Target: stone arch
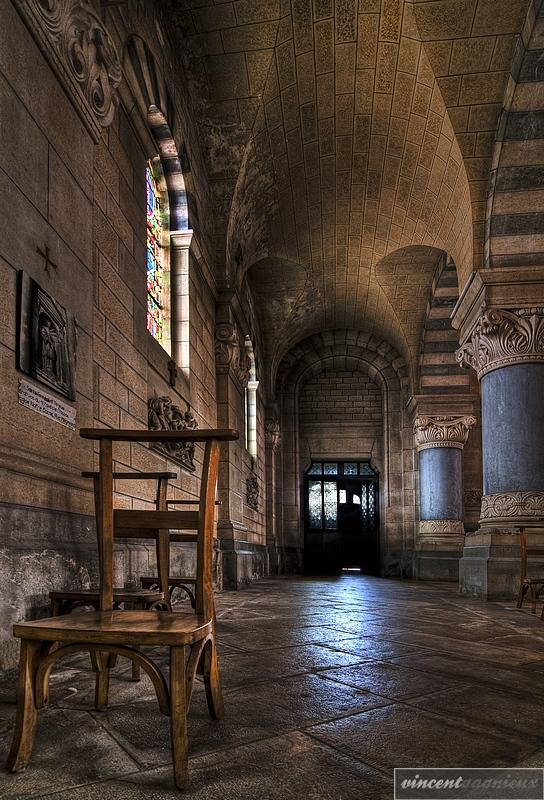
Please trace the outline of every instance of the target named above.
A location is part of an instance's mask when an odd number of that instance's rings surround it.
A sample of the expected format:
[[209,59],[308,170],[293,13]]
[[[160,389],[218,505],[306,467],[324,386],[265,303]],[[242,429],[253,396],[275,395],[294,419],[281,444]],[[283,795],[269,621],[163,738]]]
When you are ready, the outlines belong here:
[[161,180],[164,184],[165,198],[168,202],[170,280],[171,288],[170,306],[171,352],[174,361],[187,377],[189,369],[189,249],[193,235],[189,207],[196,207],[186,186],[185,175],[179,148],[174,135],[177,125],[174,102],[167,86],[159,60],[145,41],[137,35],[131,35],[125,41],[123,53],[123,70],[126,80],[123,86],[125,108],[129,110],[130,120],[139,136],[146,159],[158,157]]
[[167,188],[170,213],[170,228],[173,233],[190,230],[189,217],[189,203],[183,170],[173,132],[176,123],[173,103],[160,67],[147,43],[140,36],[130,36],[125,43],[123,58],[123,70],[140,118],[146,122],[160,157]]
[[473,382],[470,372],[461,368],[455,357],[455,353],[459,346],[458,334],[453,328],[451,322],[451,314],[459,298],[458,278],[454,262],[444,253],[439,261],[430,290],[422,329],[418,379],[417,380],[417,393],[443,395],[470,393]]
[[542,33],[544,26],[544,10],[542,2],[530,4],[521,34],[518,39],[511,66],[509,83],[496,135],[487,201],[484,258],[484,266],[491,268],[541,265],[544,249],[544,221],[541,196],[544,171],[542,164],[544,83],[544,50],[542,46]]
[[281,486],[277,511],[280,546],[286,571],[297,567],[297,561],[293,566],[290,556],[296,553],[299,569],[302,565],[302,548],[303,534],[300,496],[304,466],[301,462],[299,448],[298,401],[301,388],[309,376],[317,375],[325,369],[362,371],[378,384],[382,392],[383,414],[383,442],[381,463],[377,465],[380,471],[381,509],[381,571],[385,574],[399,574],[404,568],[405,553],[413,548],[414,526],[413,508],[405,514],[405,509],[414,503],[413,493],[405,493],[405,467],[404,450],[411,451],[405,463],[414,466],[412,437],[403,435],[404,428],[410,428],[405,413],[408,390],[408,371],[403,360],[389,343],[371,335],[356,331],[335,330],[314,335],[304,340],[291,349],[281,363],[277,380],[277,402],[281,415],[282,447],[277,484]]

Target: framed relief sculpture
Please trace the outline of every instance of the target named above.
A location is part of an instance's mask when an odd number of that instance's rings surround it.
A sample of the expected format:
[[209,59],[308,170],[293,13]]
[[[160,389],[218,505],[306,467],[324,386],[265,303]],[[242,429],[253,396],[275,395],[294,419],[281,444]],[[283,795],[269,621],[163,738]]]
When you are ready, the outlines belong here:
[[18,333],[17,342],[17,368],[26,374],[71,400],[75,400],[75,370],[76,340],[75,321],[72,315],[26,273],[22,269],[19,273]]

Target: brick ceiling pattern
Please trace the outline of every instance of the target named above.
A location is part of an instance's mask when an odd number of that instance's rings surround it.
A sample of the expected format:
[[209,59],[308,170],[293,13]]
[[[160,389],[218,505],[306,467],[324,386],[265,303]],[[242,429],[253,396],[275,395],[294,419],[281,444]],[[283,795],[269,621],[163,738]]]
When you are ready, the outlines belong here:
[[444,250],[455,260],[461,286],[483,254],[486,182],[492,159],[494,131],[509,78],[509,66],[527,14],[528,0],[298,0],[238,0],[210,5],[194,0],[169,4],[182,36],[187,72],[201,98],[201,127],[215,205],[216,251],[219,272],[225,285],[240,285],[246,273],[261,303],[267,356],[276,364],[292,343],[320,330],[349,326],[388,340],[416,371],[422,327],[433,276]]

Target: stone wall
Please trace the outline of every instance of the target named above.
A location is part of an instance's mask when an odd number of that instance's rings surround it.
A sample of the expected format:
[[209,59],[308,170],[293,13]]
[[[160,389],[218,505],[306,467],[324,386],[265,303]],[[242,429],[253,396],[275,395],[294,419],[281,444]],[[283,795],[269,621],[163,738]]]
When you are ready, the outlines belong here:
[[303,469],[307,468],[310,462],[322,458],[347,458],[369,456],[381,463],[383,446],[383,415],[381,390],[369,377],[360,372],[351,371],[331,370],[313,378],[306,383],[301,391],[299,401],[300,453]]

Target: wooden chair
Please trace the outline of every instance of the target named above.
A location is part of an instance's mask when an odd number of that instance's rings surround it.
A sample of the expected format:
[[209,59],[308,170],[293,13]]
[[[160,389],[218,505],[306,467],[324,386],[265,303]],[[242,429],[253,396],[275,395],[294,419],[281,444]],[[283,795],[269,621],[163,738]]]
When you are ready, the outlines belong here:
[[[86,651],[96,654],[100,677],[99,688],[104,706],[107,702],[109,675],[108,659],[112,655],[125,656],[138,663],[148,674],[153,684],[161,712],[169,717],[175,784],[180,790],[188,785],[187,729],[187,712],[197,671],[203,675],[208,707],[212,718],[222,718],[223,710],[216,651],[212,573],[212,564],[215,500],[219,455],[219,442],[237,440],[238,432],[231,430],[152,431],[129,431],[102,429],[81,429],[81,436],[99,441],[100,493],[97,524],[100,544],[100,610],[14,624],[14,633],[21,641],[21,647],[17,713],[12,744],[7,763],[8,769],[17,772],[25,768],[31,756],[39,710],[47,706],[49,677],[55,662],[63,656]],[[144,531],[169,530],[183,531],[175,536],[184,541],[197,541],[196,613],[144,610],[113,610],[113,547],[114,529],[136,530],[139,537]],[[205,442],[199,508],[195,511],[165,511],[113,510],[113,441],[148,442]],[[169,684],[155,663],[135,646],[167,646],[170,652]]]
[[[539,557],[540,561],[544,561],[544,545],[534,545],[528,548],[527,541],[527,535],[524,527],[519,527],[519,533],[520,555],[520,580],[517,601],[517,608],[521,608],[526,594],[528,591],[531,599],[531,613],[536,613],[536,605],[539,597],[544,588],[544,575],[537,576],[529,574],[528,563],[528,557]],[[544,620],[544,607],[541,617]]]
[[[159,566],[159,577],[154,585],[135,589],[113,588],[113,609],[126,608],[148,610],[171,610],[170,596],[159,587],[168,584],[161,572],[161,566],[164,560],[162,553],[164,546],[164,538],[157,530],[156,538],[157,562]],[[99,611],[100,592],[93,590],[62,590],[49,592],[50,608],[50,616],[56,616],[71,612],[77,608],[90,606]],[[129,481],[140,480],[147,481],[152,480],[157,482],[155,503],[157,510],[166,510],[168,480],[177,478],[177,472],[149,472],[141,473],[113,472],[113,479]],[[82,478],[92,478],[95,504],[95,516],[98,521],[100,489],[98,472],[82,472]],[[132,661],[132,681],[140,681],[141,671],[139,664]],[[91,653],[91,660],[98,679],[99,667],[95,655]],[[100,711],[100,691],[95,691],[95,707]],[[116,657],[112,656],[109,661],[109,667],[115,667]]]

